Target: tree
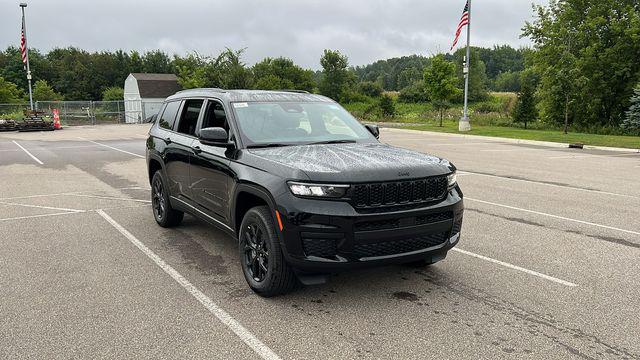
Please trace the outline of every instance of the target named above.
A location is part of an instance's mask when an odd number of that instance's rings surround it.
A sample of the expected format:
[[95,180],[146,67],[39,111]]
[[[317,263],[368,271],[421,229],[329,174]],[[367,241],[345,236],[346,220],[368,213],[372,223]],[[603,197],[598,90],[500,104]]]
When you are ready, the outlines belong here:
[[[488,83],[489,83],[486,72],[485,65],[480,58],[478,49],[473,48],[471,52],[471,59],[469,73],[469,101],[481,101],[486,99],[488,95]],[[455,62],[458,79],[458,87],[461,88],[464,86],[464,77],[463,70],[464,58],[466,55],[465,49],[461,48],[454,55]]]
[[170,57],[162,51],[158,50],[147,52],[143,54],[142,61],[142,68],[145,73],[173,73],[173,68]]
[[425,85],[424,80],[419,80],[411,85],[404,88],[400,90],[398,98],[398,102],[409,103],[414,103],[427,102],[430,100]]
[[22,97],[23,99],[24,94],[17,86],[17,85],[4,79],[4,78],[0,77],[0,103],[15,103],[22,102]]
[[494,91],[505,92],[520,92],[520,82],[521,72],[514,72],[508,71],[499,74],[495,79],[493,87]]
[[640,11],[637,0],[555,0],[544,6],[534,6],[536,19],[525,25],[523,34],[533,40],[535,52],[532,56],[532,64],[542,76],[538,94],[540,101],[541,118],[549,123],[564,124],[565,130],[571,122],[579,128],[605,126],[618,126],[624,117],[635,86],[640,79],[640,63],[638,59],[640,52]]
[[53,88],[48,84],[46,80],[39,80],[35,82],[33,89],[33,101],[59,101],[63,99],[63,96],[53,90]]
[[383,117],[392,117],[395,115],[396,111],[394,101],[389,95],[385,94],[380,98],[378,105],[381,111]]
[[372,97],[377,97],[381,96],[383,92],[383,88],[382,87],[379,83],[370,81],[363,81],[358,84],[358,92],[359,92],[364,95]]
[[254,88],[259,89],[271,90],[290,89],[312,91],[315,86],[314,73],[310,70],[306,70],[297,65],[290,59],[281,57],[279,58],[267,58],[255,64],[252,69],[254,81]]
[[340,101],[344,93],[349,91],[352,84],[355,80],[355,75],[351,74],[348,69],[348,58],[340,53],[339,51],[328,50],[324,50],[324,53],[320,60],[321,65],[323,69],[323,76],[319,86],[320,93],[337,101]]
[[640,86],[635,88],[634,93],[630,101],[631,105],[629,109],[626,113],[626,116],[624,120],[621,125],[623,129],[628,130],[626,131],[637,133],[635,134],[640,134]]
[[443,112],[451,106],[450,101],[460,94],[461,90],[456,85],[458,80],[456,76],[456,65],[446,60],[443,55],[438,55],[432,59],[430,66],[425,69],[424,80],[427,92],[433,103],[434,107],[439,111],[440,117],[440,121],[439,126],[443,127]]
[[536,121],[538,116],[536,106],[535,93],[538,82],[537,76],[532,70],[528,70],[522,73],[520,81],[521,85],[521,90],[518,92],[516,104],[513,113],[513,118],[515,122],[523,123],[526,130],[527,128],[527,124]]
[[102,101],[123,101],[124,99],[124,89],[120,87],[108,87],[102,91]]

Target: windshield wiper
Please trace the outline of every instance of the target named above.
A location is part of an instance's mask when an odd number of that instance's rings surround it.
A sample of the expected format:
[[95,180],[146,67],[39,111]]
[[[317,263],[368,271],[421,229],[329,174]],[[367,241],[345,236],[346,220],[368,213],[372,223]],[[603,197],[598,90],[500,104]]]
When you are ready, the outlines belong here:
[[256,144],[248,145],[247,147],[248,149],[259,148],[264,148],[281,147],[290,146],[289,144],[277,143],[267,143],[265,144]]
[[354,140],[350,140],[344,139],[342,140],[334,140],[322,141],[309,143],[306,145],[328,144],[333,144],[352,143],[356,143],[356,141]]

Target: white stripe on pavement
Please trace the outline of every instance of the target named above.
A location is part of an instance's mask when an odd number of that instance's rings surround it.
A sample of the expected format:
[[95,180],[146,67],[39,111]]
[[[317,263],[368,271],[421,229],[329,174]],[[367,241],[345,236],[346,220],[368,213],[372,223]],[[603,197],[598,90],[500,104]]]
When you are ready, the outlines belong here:
[[44,165],[43,162],[39,160],[39,159],[29,152],[29,151],[19,144],[14,140],[13,143],[19,147],[21,149],[35,161],[39,164],[42,165]]
[[578,285],[574,283],[557,278],[541,273],[498,260],[481,255],[457,248],[450,249],[462,254],[470,256],[487,261],[509,268],[515,270],[519,271],[551,281],[563,285],[571,287],[577,287]]
[[16,206],[45,209],[53,210],[57,210],[69,212],[84,212],[84,210],[75,209],[63,208],[44,206],[39,205],[25,204],[9,202],[0,201],[0,204]]
[[66,194],[69,196],[84,197],[89,198],[104,199],[108,200],[129,201],[147,203],[151,203],[152,201],[151,200],[147,200],[130,198],[117,197],[105,196],[91,195],[75,193],[71,193],[73,194]]
[[640,198],[639,196],[609,192],[600,190],[592,189],[587,189],[569,185],[563,185],[543,182],[541,181],[529,180],[525,179],[513,178],[512,177],[481,173],[470,171],[466,171],[458,170],[458,174],[465,174],[488,177],[496,178],[501,179],[512,181],[516,181],[535,184],[546,186],[568,189],[580,191],[596,193],[600,194],[607,195],[622,197],[633,198],[637,199]]
[[229,314],[221,308],[185,278],[150,249],[102,210],[96,211],[99,214],[166,273],[170,276],[217,318],[240,338],[240,339],[263,359],[278,360],[281,358]]
[[145,158],[145,156],[127,151],[120,149],[104,144],[94,141],[85,138],[79,137],[78,136],[79,139],[90,142],[94,144],[98,145],[117,151],[131,155],[141,158]]
[[629,230],[619,228],[590,222],[561,216],[542,212],[526,209],[487,201],[466,197],[465,196],[465,200],[469,200],[490,205],[520,211],[554,218],[558,219],[592,226],[622,232],[635,235],[640,235],[640,232]]
[[80,212],[62,212],[58,213],[55,213],[38,215],[24,216],[18,217],[4,218],[0,218],[0,223],[1,221],[20,220],[26,219],[37,218],[46,217],[64,215],[77,214]]

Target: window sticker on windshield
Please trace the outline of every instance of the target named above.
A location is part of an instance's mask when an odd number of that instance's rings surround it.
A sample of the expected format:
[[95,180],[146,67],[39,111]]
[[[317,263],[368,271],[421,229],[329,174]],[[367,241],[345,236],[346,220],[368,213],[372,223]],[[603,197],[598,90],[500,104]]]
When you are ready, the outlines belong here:
[[248,107],[248,103],[244,102],[242,103],[235,103],[233,104],[234,108],[244,108]]

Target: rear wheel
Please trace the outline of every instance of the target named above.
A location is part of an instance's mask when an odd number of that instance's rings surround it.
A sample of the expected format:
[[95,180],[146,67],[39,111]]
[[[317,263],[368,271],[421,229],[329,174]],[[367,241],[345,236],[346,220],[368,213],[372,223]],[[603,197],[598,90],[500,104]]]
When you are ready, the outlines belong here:
[[241,225],[239,237],[239,248],[242,270],[247,282],[253,291],[264,297],[269,297],[289,293],[296,286],[296,278],[294,272],[285,260],[280,247],[274,223],[268,206],[259,206],[251,209],[245,214]]
[[183,211],[179,211],[172,208],[169,200],[169,196],[165,186],[166,183],[162,175],[161,171],[156,171],[152,179],[152,187],[151,191],[152,199],[152,207],[155,220],[160,226],[168,228],[169,227],[173,227],[178,225],[182,222],[184,215]]

